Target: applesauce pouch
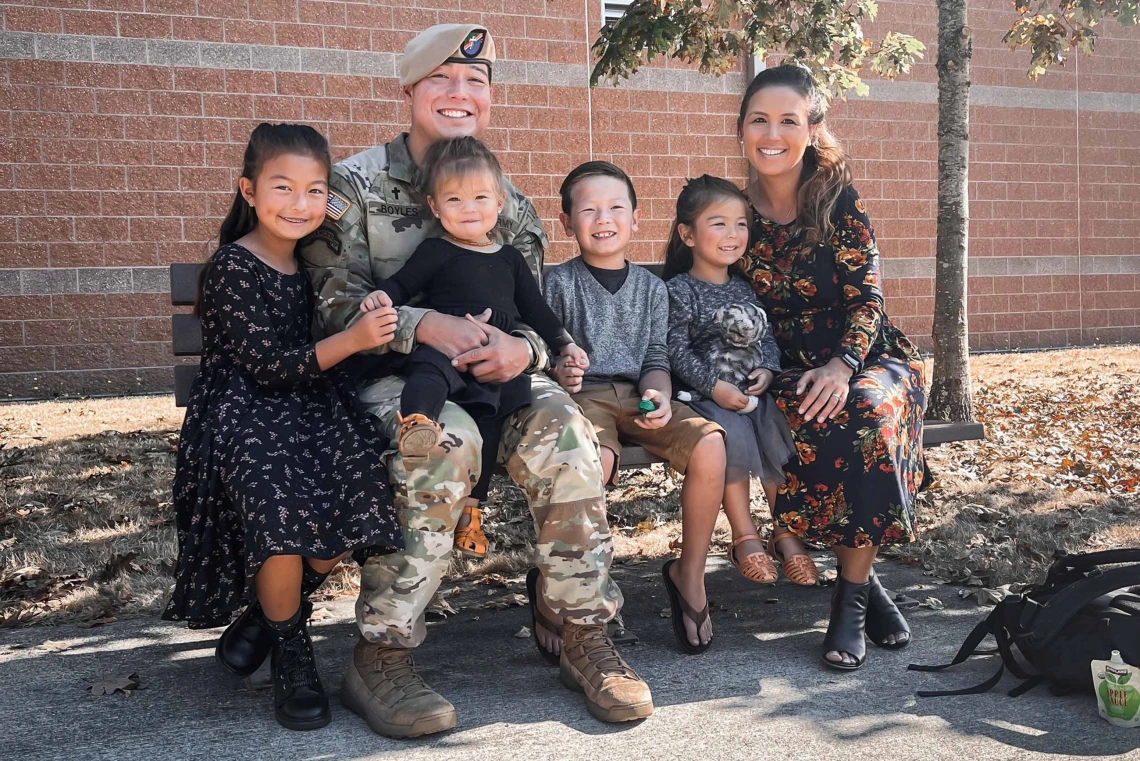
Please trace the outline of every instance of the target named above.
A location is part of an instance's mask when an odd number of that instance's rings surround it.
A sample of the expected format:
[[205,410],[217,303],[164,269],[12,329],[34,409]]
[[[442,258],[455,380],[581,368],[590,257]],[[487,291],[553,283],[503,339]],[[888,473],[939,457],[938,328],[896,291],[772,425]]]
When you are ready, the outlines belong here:
[[1113,725],[1125,727],[1135,727],[1140,725],[1140,669],[1124,662],[1119,651],[1113,650],[1109,661],[1094,660],[1090,663],[1099,707],[1099,714]]

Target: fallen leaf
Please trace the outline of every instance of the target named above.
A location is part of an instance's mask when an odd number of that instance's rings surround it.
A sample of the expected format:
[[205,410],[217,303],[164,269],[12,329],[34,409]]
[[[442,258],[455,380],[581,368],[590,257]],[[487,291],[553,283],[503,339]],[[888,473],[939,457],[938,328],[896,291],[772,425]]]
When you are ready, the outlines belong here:
[[107,624],[113,623],[117,621],[117,617],[110,615],[105,615],[79,622],[78,626],[84,629],[88,629]]
[[335,618],[335,615],[328,609],[324,607],[316,608],[311,613],[309,620],[314,621],[320,621]]
[[933,610],[941,610],[945,608],[945,604],[940,599],[933,597],[927,597],[919,603],[918,607],[927,608]]
[[133,691],[142,689],[138,673],[133,673],[128,675],[98,680],[90,684],[89,688],[92,695],[100,696],[109,695],[120,692],[129,697]]
[[671,618],[671,608],[667,607],[662,609],[659,613],[660,618]]
[[72,647],[71,643],[63,641],[55,641],[49,640],[40,644],[37,649],[43,650],[47,652],[57,653],[66,651]]
[[517,632],[512,635],[515,638],[522,639],[526,639],[530,638],[532,633],[530,629],[526,626],[522,626]]
[[524,595],[519,593],[511,593],[494,599],[489,601],[482,606],[486,609],[503,610],[512,607],[524,606],[529,604],[528,598]]

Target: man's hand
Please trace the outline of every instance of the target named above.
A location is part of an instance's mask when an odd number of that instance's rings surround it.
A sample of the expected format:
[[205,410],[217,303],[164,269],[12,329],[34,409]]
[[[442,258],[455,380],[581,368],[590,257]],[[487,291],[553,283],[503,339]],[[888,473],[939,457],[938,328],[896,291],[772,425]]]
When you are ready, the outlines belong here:
[[430,311],[423,316],[416,329],[416,341],[436,349],[451,360],[463,354],[486,344],[488,339],[487,333],[480,329],[480,324],[489,321],[492,311],[488,309],[477,317],[471,319],[461,318]]
[[723,380],[718,380],[715,385],[712,394],[712,399],[716,404],[724,409],[735,412],[742,411],[749,403],[749,396],[733,385]]
[[530,345],[525,339],[510,335],[467,314],[468,323],[484,334],[486,340],[478,347],[454,357],[451,364],[461,371],[470,373],[476,380],[486,383],[504,383],[513,379],[524,373],[530,364],[531,356]]
[[749,373],[748,378],[754,382],[747,390],[746,394],[750,396],[758,396],[767,391],[774,379],[775,375],[770,369],[764,368],[758,368]]
[[579,367],[571,358],[563,356],[559,358],[550,373],[554,380],[558,383],[570,394],[575,394],[581,391],[585,368]]
[[670,401],[659,391],[655,389],[647,389],[643,392],[642,399],[651,401],[656,405],[656,409],[644,415],[637,416],[634,420],[635,424],[644,429],[658,429],[663,427],[670,421],[672,414]]
[[382,290],[376,290],[369,294],[361,303],[360,310],[365,313],[374,311],[378,309],[393,306],[393,302],[387,293]]

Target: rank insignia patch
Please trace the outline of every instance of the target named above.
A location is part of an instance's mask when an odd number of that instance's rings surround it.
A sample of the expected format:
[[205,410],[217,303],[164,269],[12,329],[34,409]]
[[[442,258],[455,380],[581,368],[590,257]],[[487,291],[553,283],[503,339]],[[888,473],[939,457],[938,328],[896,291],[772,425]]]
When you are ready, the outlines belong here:
[[350,207],[350,202],[342,196],[334,191],[329,190],[326,206],[326,212],[327,216],[334,220],[340,220]]

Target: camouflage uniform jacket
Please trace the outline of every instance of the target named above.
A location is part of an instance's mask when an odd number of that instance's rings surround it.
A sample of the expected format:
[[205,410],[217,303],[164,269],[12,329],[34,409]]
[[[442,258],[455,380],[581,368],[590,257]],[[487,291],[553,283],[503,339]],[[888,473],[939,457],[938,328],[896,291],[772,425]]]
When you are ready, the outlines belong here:
[[[298,253],[308,271],[317,297],[315,334],[320,338],[342,331],[359,318],[361,301],[373,290],[375,281],[389,277],[399,270],[425,238],[442,236],[443,230],[417,186],[417,170],[407,147],[407,132],[390,142],[359,153],[333,166],[330,176],[329,214],[321,227],[298,245]],[[498,242],[515,246],[523,255],[540,286],[544,251],[549,242],[531,200],[507,181],[507,200],[491,237]],[[413,306],[400,306],[396,336],[388,345],[364,353],[380,356],[390,350],[407,355],[414,348],[416,327],[427,310]],[[531,343],[536,358],[528,371],[544,370],[549,366],[547,346],[532,330],[514,331]],[[359,358],[348,367],[362,384],[384,372],[382,363]]]

